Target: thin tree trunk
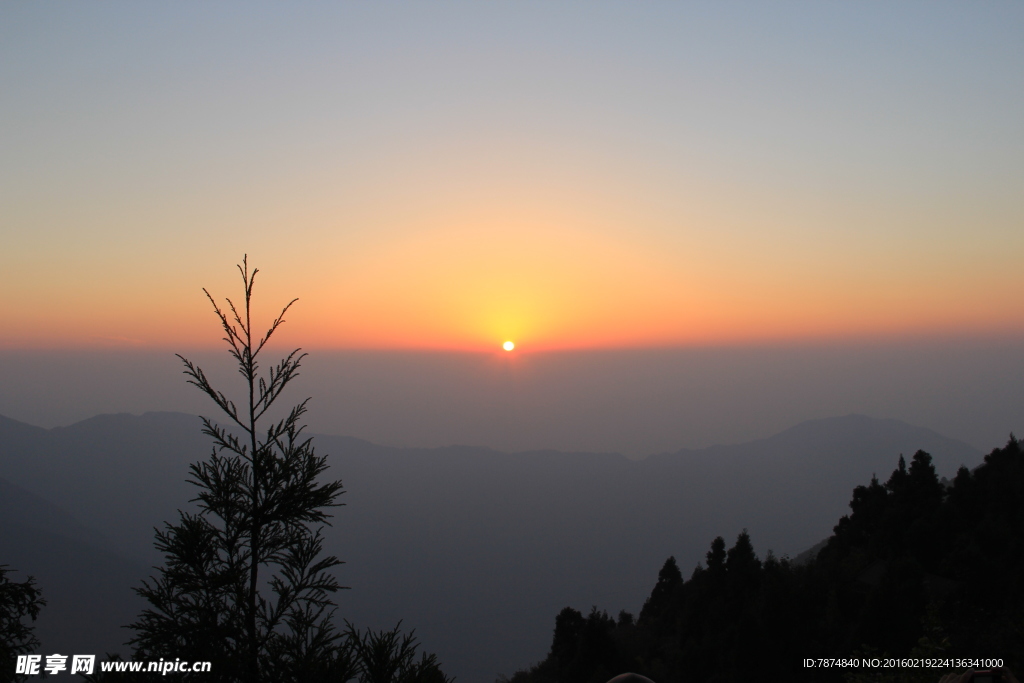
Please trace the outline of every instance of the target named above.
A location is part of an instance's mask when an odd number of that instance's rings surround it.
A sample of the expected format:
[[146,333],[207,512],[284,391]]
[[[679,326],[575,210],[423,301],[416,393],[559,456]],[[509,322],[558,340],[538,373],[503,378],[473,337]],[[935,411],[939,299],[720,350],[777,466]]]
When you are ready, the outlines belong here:
[[249,679],[250,683],[259,683],[257,621],[257,600],[258,570],[260,562],[260,545],[259,541],[260,529],[259,499],[261,475],[258,460],[256,431],[255,398],[254,394],[255,374],[252,346],[250,308],[251,288],[246,287],[246,358],[248,362],[247,373],[249,400],[249,430],[253,477],[252,500],[252,524],[250,544],[251,549],[248,605]]

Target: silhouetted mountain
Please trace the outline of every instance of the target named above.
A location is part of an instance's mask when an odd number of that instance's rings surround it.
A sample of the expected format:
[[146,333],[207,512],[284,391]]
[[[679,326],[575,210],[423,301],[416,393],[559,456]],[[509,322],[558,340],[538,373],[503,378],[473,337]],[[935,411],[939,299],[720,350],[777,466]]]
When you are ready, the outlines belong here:
[[80,522],[94,529],[102,529],[121,552],[142,561],[148,567],[161,559],[153,548],[153,527],[176,516],[176,509],[189,507],[187,502],[193,495],[193,488],[185,482],[189,464],[202,458],[210,450],[210,444],[199,432],[200,418],[178,413],[146,413],[140,416],[126,414],[102,415],[68,426],[45,430],[4,418],[0,422],[0,475],[49,500],[57,502]]
[[[761,547],[792,555],[828,536],[855,485],[891,468],[895,456],[922,448],[934,453],[941,474],[951,477],[957,466],[978,464],[982,455],[967,445],[897,421],[851,416],[805,423],[771,438],[745,444],[666,454],[635,462],[617,454],[540,452],[509,454],[481,448],[398,449],[338,436],[316,436],[316,448],[330,454],[331,476],[343,479],[346,490],[324,549],[347,562],[337,574],[352,590],[339,595],[340,615],[372,628],[390,628],[401,618],[461,681],[491,680],[545,651],[551,615],[566,604],[597,604],[635,610],[650,589],[650,578],[668,555],[675,555],[684,567],[696,565],[713,536],[733,537],[746,527]],[[149,412],[142,416],[102,416],[61,429],[41,430],[7,420],[0,421],[0,474],[38,495],[61,502],[83,524],[102,530],[116,546],[153,565],[152,528],[174,518],[195,492],[185,481],[188,464],[204,458],[211,446],[199,432],[198,417]]]
[[17,570],[20,577],[34,575],[47,603],[36,623],[36,634],[40,641],[42,653],[82,654],[127,653],[127,648],[118,647],[131,636],[120,626],[135,616],[143,603],[131,592],[131,587],[147,571],[141,564],[126,559],[113,550],[111,542],[101,534],[80,524],[73,516],[52,503],[0,478],[0,561]]

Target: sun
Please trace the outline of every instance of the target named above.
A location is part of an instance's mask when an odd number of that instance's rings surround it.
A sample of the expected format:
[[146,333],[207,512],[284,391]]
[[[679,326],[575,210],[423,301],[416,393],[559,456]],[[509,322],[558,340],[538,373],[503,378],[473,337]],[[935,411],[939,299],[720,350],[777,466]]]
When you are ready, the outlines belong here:
[[505,341],[502,346],[505,351],[511,351],[515,348],[515,344],[511,341]]

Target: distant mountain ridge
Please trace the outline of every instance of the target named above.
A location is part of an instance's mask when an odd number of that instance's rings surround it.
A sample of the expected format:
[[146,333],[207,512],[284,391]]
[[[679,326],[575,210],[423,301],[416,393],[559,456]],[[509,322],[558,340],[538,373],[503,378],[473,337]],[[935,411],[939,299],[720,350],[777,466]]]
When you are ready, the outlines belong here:
[[4,479],[0,479],[0,562],[8,565],[17,572],[17,581],[33,575],[48,604],[41,611],[36,627],[36,633],[46,653],[103,654],[109,652],[128,653],[127,648],[119,647],[130,636],[121,626],[136,616],[142,605],[130,589],[146,571],[144,565],[119,554],[104,535],[79,523],[75,517],[56,505]]
[[[636,462],[616,453],[504,452],[464,446],[427,449],[383,447],[352,437],[315,435],[316,450],[329,454],[332,476],[342,478],[347,489],[327,536],[326,551],[348,562],[336,572],[342,584],[353,588],[338,596],[340,615],[366,626],[389,627],[400,619],[463,681],[488,681],[519,668],[545,648],[550,616],[567,604],[593,604],[636,611],[650,590],[650,580],[667,555],[675,555],[685,571],[700,559],[716,535],[732,538],[746,527],[759,553],[771,547],[779,554],[796,554],[827,536],[845,510],[853,487],[892,470],[900,453],[910,456],[919,448],[931,452],[940,475],[952,476],[958,466],[979,464],[982,454],[968,445],[902,422],[854,415],[806,422],[771,437],[752,442],[656,455]],[[189,463],[207,458],[211,447],[195,416],[173,413],[102,415],[67,427],[47,430],[0,417],[0,477],[66,510],[71,524],[102,530],[126,572],[136,571],[139,578],[126,580],[122,612],[134,615],[131,588],[149,572],[141,568],[161,561],[152,548],[152,529],[186,508],[195,490],[185,482]],[[26,574],[44,575],[24,558],[0,558]]]

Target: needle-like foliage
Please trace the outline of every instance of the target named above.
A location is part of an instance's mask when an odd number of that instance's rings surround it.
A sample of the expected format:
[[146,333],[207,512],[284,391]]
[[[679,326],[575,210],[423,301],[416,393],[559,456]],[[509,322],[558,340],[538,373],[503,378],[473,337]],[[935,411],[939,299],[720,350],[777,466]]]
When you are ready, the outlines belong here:
[[443,673],[435,655],[423,652],[417,657],[419,644],[413,631],[401,633],[400,622],[392,630],[375,632],[371,628],[364,632],[357,629],[349,623],[345,635],[350,659],[353,663],[352,678],[360,683],[453,683],[454,679],[447,676]]
[[305,354],[296,349],[261,376],[258,359],[267,342],[282,323],[294,300],[286,305],[261,338],[253,336],[252,295],[256,272],[244,262],[238,266],[244,285],[244,304],[237,306],[228,298],[225,311],[204,288],[225,333],[224,339],[244,381],[243,396],[236,401],[213,387],[201,368],[180,355],[189,382],[208,395],[227,418],[225,426],[203,416],[202,431],[214,441],[209,459],[191,465],[189,482],[197,487],[198,513],[181,512],[178,522],[156,531],[156,548],[165,555],[165,565],[136,592],[150,603],[133,627],[136,658],[211,661],[213,671],[194,675],[204,681],[309,681],[331,674],[324,665],[336,657],[339,635],[329,621],[334,607],[331,596],[340,587],[329,570],[342,563],[334,556],[322,556],[322,530],[343,491],[341,481],[319,481],[327,467],[326,456],[316,454],[301,422],[308,399],[291,408],[283,419],[269,422],[266,415],[298,372]]
[[46,604],[32,576],[22,582],[14,582],[6,575],[11,571],[7,565],[0,564],[0,683],[23,681],[28,677],[16,673],[16,656],[32,653],[39,645],[32,625],[26,622],[26,618],[32,622],[37,619],[41,608]]

